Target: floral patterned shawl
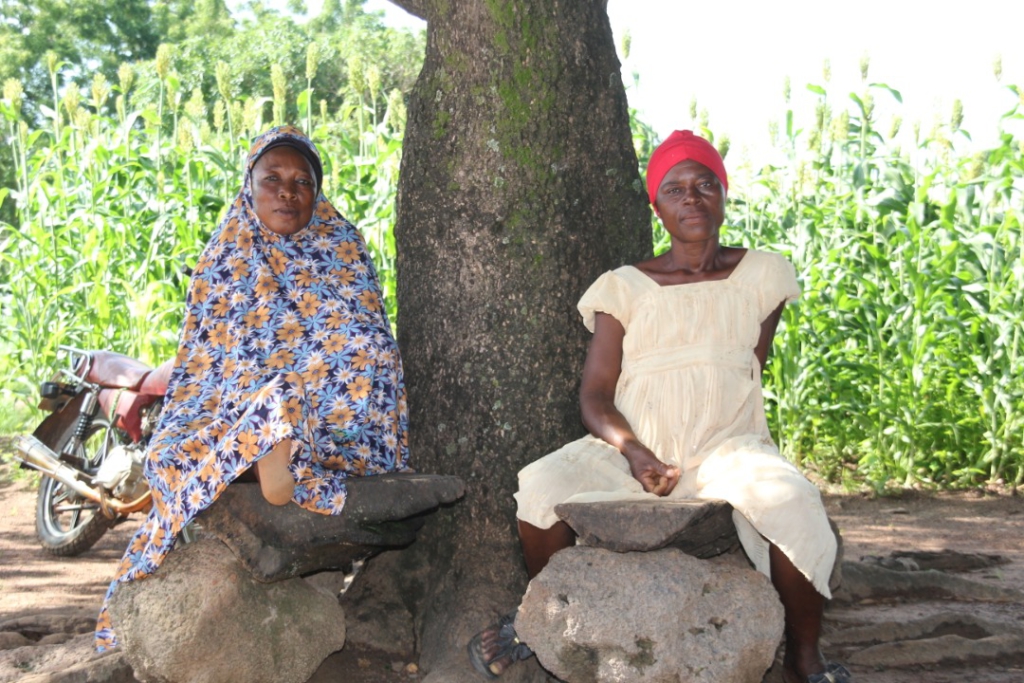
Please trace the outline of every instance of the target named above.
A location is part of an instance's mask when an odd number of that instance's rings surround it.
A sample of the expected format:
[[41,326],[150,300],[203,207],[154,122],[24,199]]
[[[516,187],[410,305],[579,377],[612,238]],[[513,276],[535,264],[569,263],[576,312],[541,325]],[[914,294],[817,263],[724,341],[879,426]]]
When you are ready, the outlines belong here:
[[98,623],[96,645],[100,651],[117,645],[105,603],[119,584],[153,574],[172,547],[181,529],[211,504],[230,483],[283,440],[292,439],[290,470],[296,482],[292,502],[316,513],[340,514],[346,501],[345,479],[405,469],[408,456],[406,397],[400,356],[382,304],[380,284],[361,235],[320,192],[310,225],[292,236],[280,236],[263,227],[253,209],[251,178],[256,159],[266,147],[283,139],[317,153],[313,143],[294,127],[278,127],[261,134],[250,151],[241,191],[205,248],[192,275],[177,355],[160,421],[149,448],[145,471],[153,493],[153,509],[130,543],[108,592]]

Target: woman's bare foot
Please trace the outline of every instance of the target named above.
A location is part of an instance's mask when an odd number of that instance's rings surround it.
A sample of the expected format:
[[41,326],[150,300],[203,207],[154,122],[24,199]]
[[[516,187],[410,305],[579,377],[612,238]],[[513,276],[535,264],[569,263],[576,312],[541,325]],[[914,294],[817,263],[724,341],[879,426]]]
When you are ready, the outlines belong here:
[[295,482],[288,468],[290,460],[292,440],[283,440],[272,451],[256,462],[256,472],[264,498],[272,505],[281,506],[290,502],[294,491]]

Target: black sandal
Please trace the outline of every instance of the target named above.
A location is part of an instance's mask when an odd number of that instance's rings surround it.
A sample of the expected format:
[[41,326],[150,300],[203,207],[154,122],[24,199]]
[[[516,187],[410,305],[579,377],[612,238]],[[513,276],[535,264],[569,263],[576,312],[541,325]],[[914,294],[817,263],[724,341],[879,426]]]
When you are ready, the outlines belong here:
[[826,672],[812,675],[807,678],[808,683],[853,683],[852,673],[843,665],[835,662],[830,662],[826,664]]
[[[496,679],[510,666],[516,662],[527,659],[535,654],[528,646],[520,641],[514,627],[517,609],[499,618],[496,623],[474,636],[468,644],[467,649],[469,658],[474,668],[490,680]],[[485,636],[494,641],[495,652],[489,659],[484,651],[484,642]]]

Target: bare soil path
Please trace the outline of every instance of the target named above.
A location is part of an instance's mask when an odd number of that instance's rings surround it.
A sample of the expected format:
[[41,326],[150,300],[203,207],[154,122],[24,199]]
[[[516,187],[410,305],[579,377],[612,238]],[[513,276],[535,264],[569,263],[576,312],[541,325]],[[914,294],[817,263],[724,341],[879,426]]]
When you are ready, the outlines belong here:
[[44,552],[39,545],[35,530],[36,491],[25,482],[0,484],[0,593],[0,620],[36,611],[87,608],[95,608],[102,599],[115,567],[135,529],[143,518],[137,515],[111,530],[89,551],[77,558],[59,558]]
[[[840,526],[847,560],[890,555],[896,551],[951,551],[1004,557],[1008,563],[957,575],[994,587],[1024,590],[1024,497],[1008,493],[979,491],[937,494],[908,491],[897,497],[825,494],[828,515]],[[869,599],[845,606],[833,605],[826,611],[826,639],[837,636],[841,630],[863,625],[903,624],[935,615],[961,615],[1003,624],[1018,637],[1024,633],[1024,603],[956,602],[940,599],[920,601],[892,599],[875,601]],[[909,667],[885,668],[849,666],[859,682],[886,683],[1024,683],[1024,653],[987,660],[961,659],[950,649],[947,661]],[[984,634],[971,634],[967,627],[957,634],[972,639]],[[942,634],[935,634],[934,648],[943,647]]]
[[[825,494],[827,509],[842,531],[847,561],[869,556],[887,556],[898,550],[939,551],[946,549],[967,553],[1002,555],[1009,563],[965,574],[967,578],[989,585],[1024,589],[1024,498],[1007,493],[977,492],[934,494],[908,492],[896,497],[877,497],[855,494]],[[123,550],[142,517],[137,516],[109,532],[92,550],[77,558],[56,558],[41,551],[34,534],[35,490],[27,479],[11,482],[6,466],[0,466],[0,624],[32,616],[54,616],[79,625],[70,630],[81,633],[87,632]],[[1017,633],[1024,633],[1024,604],[934,601],[868,600],[850,605],[832,605],[827,613],[826,640],[847,629],[865,625],[905,622],[940,613],[961,613],[1017,626]],[[950,661],[910,667],[850,666],[859,683],[949,683],[965,681],[976,683],[1024,683],[1024,657],[1010,656],[997,661]],[[394,683],[419,679],[422,674],[404,670],[406,663],[372,652],[349,652],[343,668],[360,676],[344,678],[355,683]],[[19,680],[20,671],[0,654],[0,681]],[[70,639],[73,634],[38,634],[54,643]],[[0,639],[0,650],[7,648]]]

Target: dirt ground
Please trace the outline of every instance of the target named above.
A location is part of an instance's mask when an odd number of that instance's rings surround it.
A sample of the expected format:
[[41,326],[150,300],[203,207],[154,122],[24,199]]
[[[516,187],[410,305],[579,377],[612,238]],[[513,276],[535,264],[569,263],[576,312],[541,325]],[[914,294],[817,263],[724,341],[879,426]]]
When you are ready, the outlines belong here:
[[[980,491],[937,494],[908,491],[897,497],[824,494],[828,515],[840,526],[847,560],[859,560],[873,556],[889,556],[895,551],[951,551],[1001,556],[1007,560],[1006,564],[958,575],[991,586],[1021,590],[1024,586],[1024,497],[1010,492]],[[898,624],[941,613],[963,614],[1008,624],[1018,636],[1024,631],[1024,603],[953,602],[947,601],[865,601],[846,606],[832,605],[827,608],[824,640],[844,628],[886,622]],[[953,662],[902,669],[877,670],[849,665],[858,682],[887,683],[1024,683],[1024,659],[1019,655],[1005,660]]]
[[[909,492],[891,498],[856,494],[825,493],[827,511],[842,531],[847,561],[869,556],[887,556],[895,550],[939,551],[947,549],[961,552],[1002,555],[1009,563],[967,574],[968,578],[987,584],[1019,589],[1024,587],[1024,497],[1004,492],[980,492],[936,494]],[[141,518],[136,517],[110,531],[92,550],[77,558],[55,558],[40,550],[34,532],[35,491],[28,480],[11,481],[5,466],[0,466],[0,623],[32,615],[75,615],[86,620],[96,613],[120,555]],[[830,607],[826,616],[825,640],[841,629],[881,622],[899,622],[942,611],[961,612],[1006,623],[1017,623],[1024,632],[1024,604],[875,601],[869,600],[856,604]],[[1024,658],[1012,657],[1003,661],[906,668],[850,667],[859,683],[950,683],[961,680],[976,683],[1024,683]],[[332,671],[348,670],[345,680],[354,683],[397,683],[423,677],[410,664],[372,651],[343,651],[329,666]],[[312,680],[332,680],[324,667]],[[0,670],[0,680],[17,680],[4,676]]]

